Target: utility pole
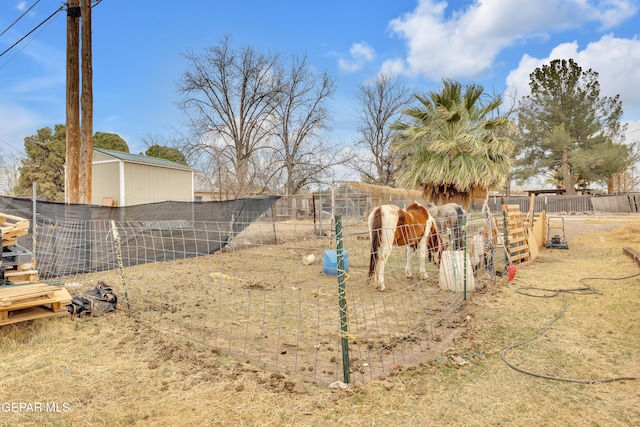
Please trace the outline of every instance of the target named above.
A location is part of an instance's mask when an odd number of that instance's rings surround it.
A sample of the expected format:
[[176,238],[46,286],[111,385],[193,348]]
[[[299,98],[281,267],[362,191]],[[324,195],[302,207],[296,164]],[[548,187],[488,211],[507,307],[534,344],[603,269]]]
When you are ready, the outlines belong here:
[[79,78],[80,74],[78,53],[79,45],[79,31],[80,7],[78,2],[69,2],[67,6],[67,47],[66,56],[67,60],[66,75],[66,142],[65,197],[65,203],[79,203],[79,170],[80,148],[80,118],[79,105],[80,101],[79,88]]
[[[91,0],[82,0],[67,3],[67,50],[66,143],[65,196],[66,203],[75,203],[90,204],[92,196],[92,157],[93,153],[92,130],[93,113],[91,19]],[[82,71],[82,93],[80,96],[80,68]],[[80,27],[82,36],[80,51]],[[80,67],[80,58],[82,59],[82,66]]]
[[91,0],[81,0],[81,12],[82,22],[81,31],[82,83],[81,106],[82,119],[81,128],[80,158],[79,171],[79,202],[83,204],[91,204],[92,198],[92,167],[93,145],[92,137],[93,105],[92,78],[92,57]]

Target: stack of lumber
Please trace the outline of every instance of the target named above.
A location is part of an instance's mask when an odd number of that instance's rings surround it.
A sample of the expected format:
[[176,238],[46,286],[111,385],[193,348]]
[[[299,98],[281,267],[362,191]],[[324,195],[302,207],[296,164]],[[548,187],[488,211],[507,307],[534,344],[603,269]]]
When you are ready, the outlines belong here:
[[17,244],[18,237],[27,235],[29,230],[29,220],[19,217],[2,213],[0,213],[0,230],[2,237],[2,245],[3,247]]
[[18,245],[18,238],[27,235],[29,231],[29,220],[8,214],[0,213],[0,235],[2,243],[2,257],[0,261],[0,326],[39,318],[64,315],[68,313],[66,305],[70,303],[72,298],[65,288],[50,284],[38,283],[38,273],[34,266],[33,253]]
[[18,238],[27,235],[29,231],[29,220],[16,216],[0,213],[0,235],[2,238],[2,257],[1,261],[2,275],[2,281],[0,284],[7,282],[11,284],[23,284],[39,281],[38,273],[34,266],[34,261],[31,252],[18,245]]
[[40,318],[54,316],[59,316],[69,314],[65,305],[70,304],[72,298],[66,289],[62,287],[54,285],[39,283],[34,284],[5,286],[0,286],[0,326]]

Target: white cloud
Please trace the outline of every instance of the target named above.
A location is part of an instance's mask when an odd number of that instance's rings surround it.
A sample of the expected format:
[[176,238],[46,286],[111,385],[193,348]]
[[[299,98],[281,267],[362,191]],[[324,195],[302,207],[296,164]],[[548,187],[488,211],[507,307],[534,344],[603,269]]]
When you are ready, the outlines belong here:
[[340,70],[351,73],[359,71],[367,63],[372,62],[375,58],[375,51],[372,47],[365,43],[354,43],[351,47],[349,52],[350,54],[350,60],[339,59],[338,64]]
[[528,55],[523,55],[517,68],[509,73],[506,83],[509,87],[515,89],[518,97],[529,95],[529,74],[539,67],[555,59],[572,59],[585,70],[591,69],[597,73],[602,96],[611,96],[620,95],[625,115],[630,112],[640,113],[640,91],[636,90],[640,85],[640,39],[622,39],[609,35],[604,35],[600,40],[588,44],[584,49],[580,50],[577,42],[560,44],[554,48],[546,58],[534,58]]
[[365,43],[356,43],[351,46],[350,52],[351,56],[356,59],[361,59],[368,62],[372,61],[375,57],[375,52],[372,47]]
[[351,62],[343,59],[339,59],[338,64],[339,69],[342,71],[346,72],[351,73],[359,71],[362,67],[361,63]]
[[586,23],[597,22],[603,28],[610,28],[635,14],[636,8],[632,0],[603,0],[595,6],[584,0],[477,0],[468,8],[450,11],[446,2],[431,0],[420,0],[415,10],[391,21],[389,25],[392,31],[405,39],[409,49],[404,72],[410,75],[422,75],[433,80],[444,78],[475,77],[490,69],[500,51],[522,40],[539,37],[548,37],[549,33],[580,27]]
[[[622,0],[606,0],[602,2],[604,6],[602,10],[595,8],[592,12],[597,21],[601,21],[601,28],[605,30],[616,26],[637,12],[637,8],[635,2],[631,2]],[[609,5],[611,7],[605,7]]]
[[403,60],[396,59],[394,60],[388,60],[384,61],[381,67],[380,74],[391,76],[397,76],[403,73],[405,68]]

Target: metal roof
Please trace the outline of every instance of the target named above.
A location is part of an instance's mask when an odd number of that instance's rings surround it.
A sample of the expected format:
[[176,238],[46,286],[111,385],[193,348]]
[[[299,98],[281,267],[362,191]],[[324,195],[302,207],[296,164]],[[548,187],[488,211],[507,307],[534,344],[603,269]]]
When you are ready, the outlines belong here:
[[164,167],[181,169],[186,170],[193,171],[193,168],[186,166],[182,164],[164,159],[149,156],[132,154],[118,151],[99,148],[94,148],[95,151],[122,161],[127,162],[146,164]]

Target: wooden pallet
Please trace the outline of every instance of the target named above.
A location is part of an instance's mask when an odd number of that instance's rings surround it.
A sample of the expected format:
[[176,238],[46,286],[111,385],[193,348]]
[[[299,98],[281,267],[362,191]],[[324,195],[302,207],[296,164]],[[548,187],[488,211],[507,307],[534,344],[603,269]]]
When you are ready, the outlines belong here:
[[54,285],[39,283],[34,284],[4,286],[0,287],[0,326],[44,317],[57,316],[68,314],[66,305],[70,303],[72,298],[65,288]]
[[17,244],[17,239],[22,236],[27,235],[29,231],[29,220],[16,216],[0,213],[0,230],[2,234],[2,247]]
[[631,257],[634,262],[640,266],[640,252],[632,248],[628,247],[624,247],[623,249],[623,253],[624,253],[630,257]]
[[38,275],[38,271],[34,267],[34,263],[29,263],[25,264],[20,264],[15,266],[11,266],[6,268],[4,274],[4,278],[9,281],[13,284],[24,284],[36,282],[40,280]]
[[503,205],[502,208],[506,221],[506,236],[508,248],[509,259],[512,264],[518,264],[530,261],[530,253],[528,241],[528,234],[519,205]]
[[22,271],[35,270],[35,263],[33,260],[32,262],[21,264],[5,267],[6,271]]

